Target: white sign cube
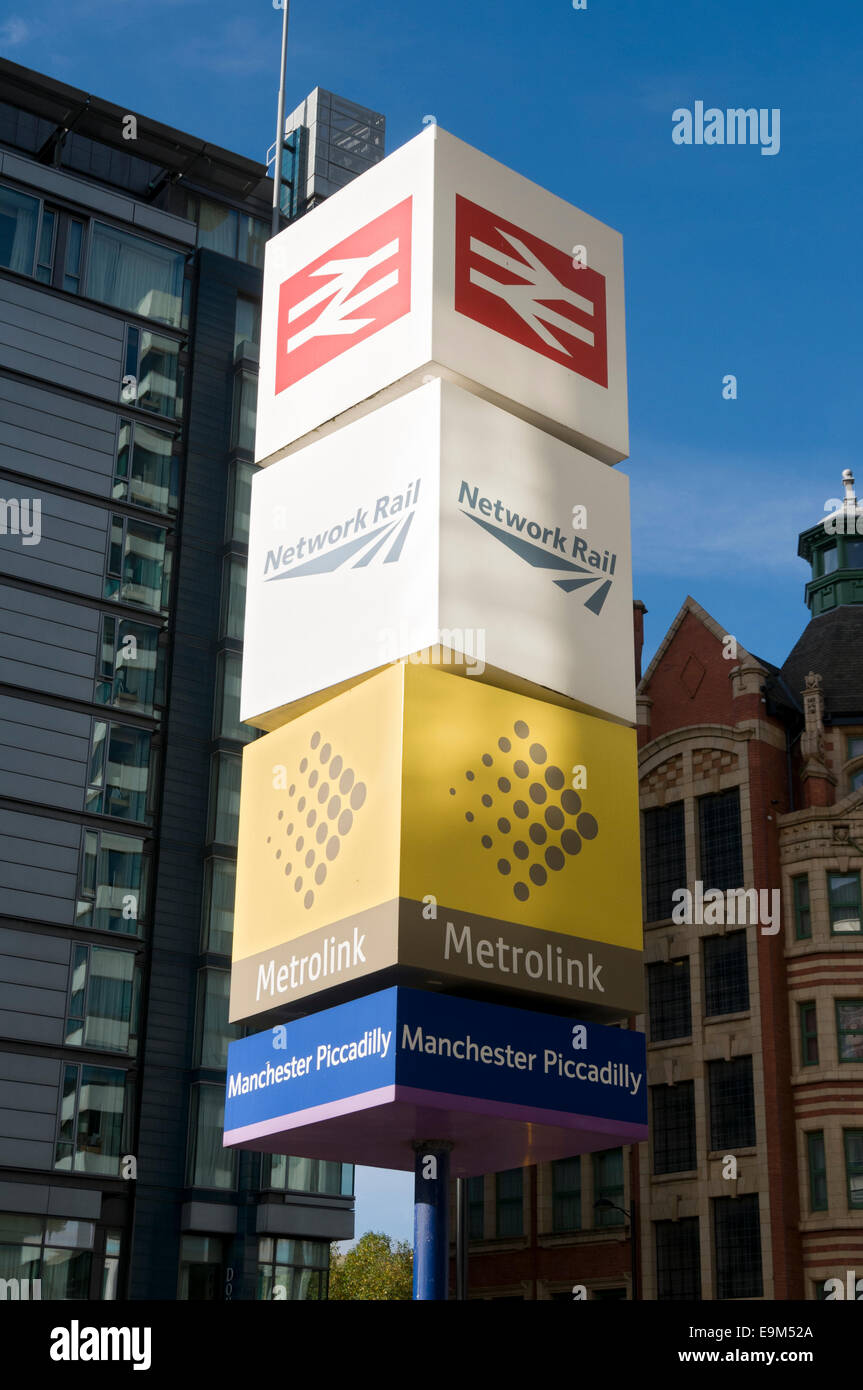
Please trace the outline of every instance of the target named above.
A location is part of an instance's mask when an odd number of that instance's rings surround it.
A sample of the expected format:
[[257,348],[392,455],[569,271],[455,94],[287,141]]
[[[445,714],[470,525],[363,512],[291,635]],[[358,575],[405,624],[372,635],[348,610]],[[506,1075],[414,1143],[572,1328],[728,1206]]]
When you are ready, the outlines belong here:
[[622,240],[616,231],[433,125],[270,241],[266,249],[255,459],[264,464],[421,382],[425,375],[441,375],[611,464],[628,455]]
[[365,415],[257,474],[253,481],[244,644],[241,718],[274,729],[292,714],[290,707],[394,660],[440,645],[433,659],[447,661],[446,652],[462,653],[462,670],[504,686],[527,680],[604,717],[634,724],[635,704],[628,479],[569,445],[449,382],[435,379]]

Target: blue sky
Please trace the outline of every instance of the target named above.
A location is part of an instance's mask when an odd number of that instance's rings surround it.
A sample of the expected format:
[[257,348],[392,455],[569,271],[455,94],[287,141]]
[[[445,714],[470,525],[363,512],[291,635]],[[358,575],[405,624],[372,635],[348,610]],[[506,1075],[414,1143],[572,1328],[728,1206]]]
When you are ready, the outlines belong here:
[[[797,532],[822,517],[826,500],[839,495],[842,468],[855,467],[861,488],[859,331],[863,28],[858,0],[819,5],[803,0],[753,4],[751,0],[590,0],[577,12],[569,0],[382,1],[371,7],[340,0],[293,0],[290,35],[288,110],[317,84],[386,113],[389,151],[421,131],[423,115],[622,231],[625,251],[630,415],[635,592],[647,603],[647,653],[652,654],[688,591],[750,650],[780,664],[806,623],[802,589],[809,571],[796,556]],[[224,0],[75,0],[68,8],[14,2],[0,6],[0,54],[140,112],[261,160],[273,139],[281,13],[263,0],[237,6]],[[715,107],[780,108],[781,147],[771,158],[754,146],[677,146],[671,141],[672,111],[701,101]],[[366,1169],[358,1179],[359,1231],[380,1225],[400,1236],[409,1235],[410,1178]],[[722,400],[722,378],[732,372],[738,379],[738,400]]]

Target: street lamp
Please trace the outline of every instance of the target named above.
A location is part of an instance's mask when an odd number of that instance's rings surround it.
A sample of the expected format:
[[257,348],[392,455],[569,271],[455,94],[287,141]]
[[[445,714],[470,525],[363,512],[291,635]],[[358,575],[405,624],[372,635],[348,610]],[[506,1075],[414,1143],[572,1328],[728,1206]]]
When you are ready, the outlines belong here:
[[627,1210],[606,1198],[600,1198],[594,1202],[594,1210],[619,1210],[630,1222],[631,1268],[631,1276],[632,1300],[638,1299],[638,1280],[637,1276],[638,1268],[637,1231],[636,1219],[637,1203],[635,1199],[631,1199],[631,1210]]

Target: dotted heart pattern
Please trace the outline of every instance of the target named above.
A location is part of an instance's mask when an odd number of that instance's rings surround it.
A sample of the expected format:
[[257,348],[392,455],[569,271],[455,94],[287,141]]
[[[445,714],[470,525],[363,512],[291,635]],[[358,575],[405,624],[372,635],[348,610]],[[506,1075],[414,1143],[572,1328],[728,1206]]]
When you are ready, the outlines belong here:
[[329,742],[322,742],[322,733],[315,730],[310,739],[307,753],[300,760],[294,781],[287,790],[287,803],[277,811],[278,826],[265,838],[275,859],[283,864],[284,872],[296,894],[303,893],[302,903],[306,910],[312,909],[317,890],[324,885],[331,867],[339,855],[342,842],[350,832],[367,797],[367,787],[334,751]]
[[[497,855],[496,869],[503,878],[512,879],[512,893],[522,903],[580,853],[584,841],[594,840],[600,831],[596,818],[583,809],[580,795],[568,785],[564,770],[549,761],[546,748],[539,742],[531,739],[529,726],[523,719],[514,722],[512,736],[501,735],[493,752],[483,752],[478,767],[466,769],[461,796],[469,798],[469,808],[464,813],[465,820],[479,830],[482,849]],[[459,789],[450,786],[450,796],[459,797]]]

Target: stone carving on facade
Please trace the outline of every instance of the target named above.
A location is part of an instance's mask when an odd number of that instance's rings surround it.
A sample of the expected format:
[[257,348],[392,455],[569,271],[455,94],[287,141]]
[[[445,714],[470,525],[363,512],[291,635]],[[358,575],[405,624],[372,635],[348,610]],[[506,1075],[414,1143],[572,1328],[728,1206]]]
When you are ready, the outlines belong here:
[[801,736],[801,750],[804,776],[830,776],[824,758],[824,697],[822,687],[822,676],[811,671],[805,678],[805,688],[802,693],[805,721],[805,728]]

